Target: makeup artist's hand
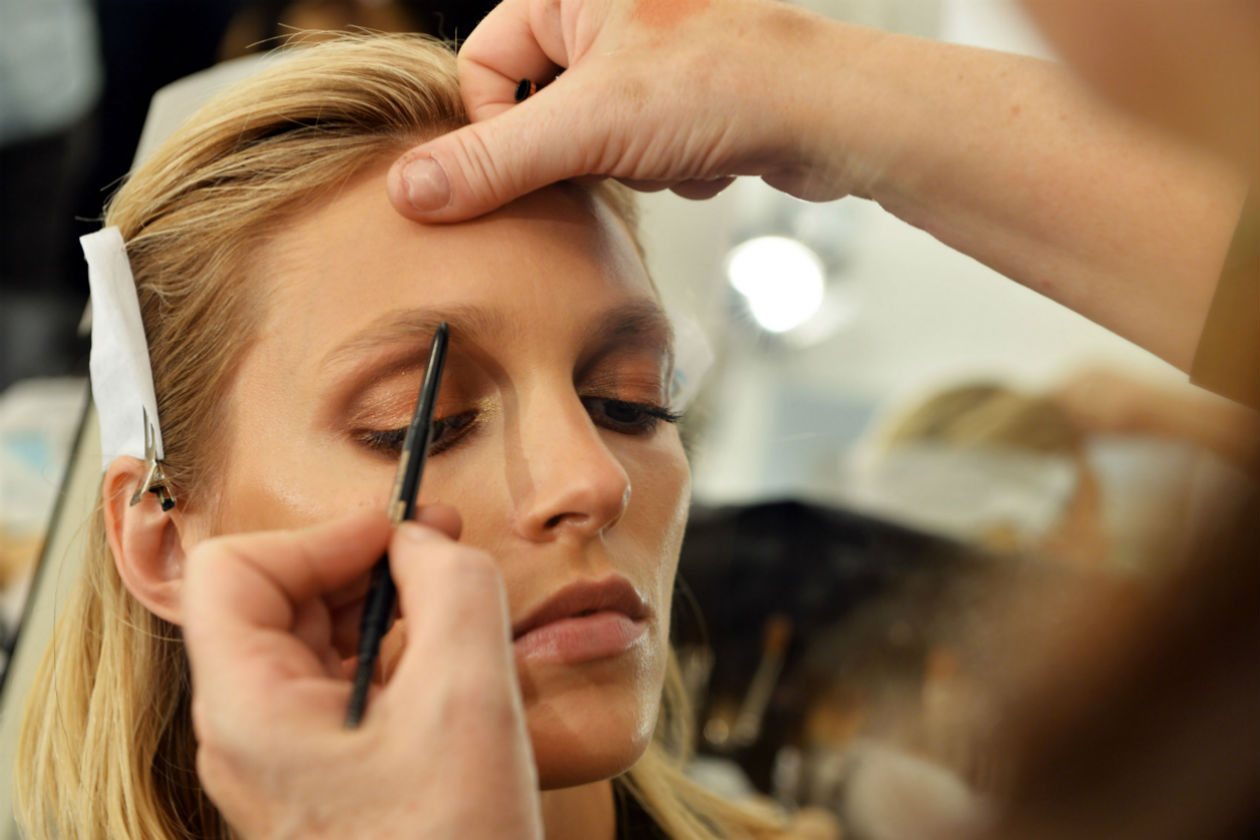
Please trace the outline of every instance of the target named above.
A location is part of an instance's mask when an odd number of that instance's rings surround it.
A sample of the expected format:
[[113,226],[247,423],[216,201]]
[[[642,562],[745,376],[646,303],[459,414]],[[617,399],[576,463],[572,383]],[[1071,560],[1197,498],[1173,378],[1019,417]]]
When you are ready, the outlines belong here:
[[[193,679],[193,719],[198,741],[197,767],[206,792],[244,838],[425,838],[429,840],[535,840],[541,836],[537,780],[515,674],[504,591],[491,557],[453,541],[459,530],[458,516],[449,507],[421,511],[422,525],[407,523],[392,532],[384,513],[360,512],[307,530],[227,536],[200,544],[188,558],[184,591],[185,636]],[[386,686],[375,688],[360,729],[342,728],[351,687],[336,641],[328,595],[364,578],[387,544],[407,630],[407,644]]]
[[[821,201],[849,194],[865,197],[945,243],[1188,370],[1247,187],[1217,159],[1113,110],[1055,64],[1021,56],[877,31],[822,17],[776,0],[503,0],[468,37],[458,56],[461,91],[472,124],[406,151],[392,168],[387,189],[398,212],[422,222],[452,222],[480,215],[547,184],[583,176],[611,176],[639,189],[671,188],[689,198],[711,197],[738,175],[754,175],[798,197]],[[1245,127],[1255,99],[1244,89],[1227,116]],[[513,99],[520,79],[552,80],[519,105]],[[1254,173],[1254,128],[1240,134],[1251,154],[1239,163]],[[1220,85],[1193,89],[1196,100],[1212,101]],[[1088,48],[1105,50],[1106,39],[1093,38]],[[1129,62],[1118,73],[1138,80]]]
[[[418,146],[402,156],[390,174],[390,196],[401,213],[423,221],[455,221],[484,213],[546,184],[583,175],[612,176],[643,190],[669,188],[690,198],[709,198],[730,183],[734,175],[760,175],[777,188],[814,200],[837,198],[849,191],[842,173],[834,171],[835,138],[826,136],[812,97],[820,95],[818,53],[838,48],[823,36],[841,25],[780,2],[715,2],[700,0],[503,0],[466,39],[458,56],[461,91],[473,125]],[[518,106],[513,96],[521,79],[549,81],[562,67],[565,73]]]

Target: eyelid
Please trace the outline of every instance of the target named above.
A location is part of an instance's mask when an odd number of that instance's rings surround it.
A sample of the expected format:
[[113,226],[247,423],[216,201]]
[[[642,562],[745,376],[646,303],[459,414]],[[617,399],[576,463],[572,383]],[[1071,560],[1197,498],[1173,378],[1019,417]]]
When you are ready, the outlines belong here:
[[[353,430],[391,431],[406,426],[410,421],[415,411],[420,379],[401,383],[396,387],[379,388],[346,412],[343,425]],[[465,411],[482,408],[480,402],[465,399],[463,390],[456,385],[449,387],[445,381],[438,395],[434,415],[435,423]]]
[[[424,358],[405,352],[364,363],[350,371],[345,382],[330,386],[327,407],[329,424],[344,429],[384,429],[395,424],[406,425],[414,412],[427,361],[428,344],[424,344]],[[441,387],[437,396],[436,416],[441,417],[461,410],[475,401],[470,399],[483,391],[485,370],[477,364],[470,362],[466,347],[452,338]]]
[[650,383],[643,377],[606,375],[585,380],[577,389],[582,398],[591,397],[638,404],[653,404],[664,407],[668,402],[668,390],[666,381],[663,375],[659,378],[653,377]]
[[[681,415],[660,404],[653,402],[638,402],[593,396],[582,397],[582,402],[595,425],[616,433],[634,436],[647,436],[655,433],[661,422],[673,424],[681,419]],[[608,410],[611,405],[618,411],[629,410],[636,413],[635,417],[620,419]]]
[[[468,435],[473,433],[483,420],[480,413],[474,410],[452,413],[435,419],[433,425],[432,440],[429,451],[430,456],[440,454],[464,441]],[[395,457],[399,454],[405,438],[406,426],[392,429],[365,429],[352,435],[359,443],[369,449]]]
[[671,422],[675,422],[683,416],[682,412],[673,411],[664,401],[646,401],[591,395],[582,399],[589,399],[618,404],[622,406],[633,407],[649,412],[661,419],[667,419]]

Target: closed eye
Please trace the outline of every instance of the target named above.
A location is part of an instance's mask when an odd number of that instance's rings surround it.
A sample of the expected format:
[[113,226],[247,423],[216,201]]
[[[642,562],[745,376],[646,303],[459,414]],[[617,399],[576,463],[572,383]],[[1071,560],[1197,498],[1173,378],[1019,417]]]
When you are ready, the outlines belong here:
[[[477,413],[469,411],[447,417],[434,420],[432,428],[432,436],[428,454],[431,456],[439,454],[458,444],[474,427]],[[403,428],[386,430],[366,430],[355,435],[359,442],[367,448],[396,458],[400,456],[407,429]]]
[[[596,426],[627,435],[648,435],[655,431],[661,422],[674,423],[681,419],[681,414],[659,405],[597,397],[585,397],[580,399]],[[429,455],[437,455],[457,445],[475,426],[477,412],[470,411],[435,420]],[[396,458],[400,455],[406,432],[406,427],[386,430],[366,430],[355,435],[360,444],[369,449]]]
[[656,430],[660,422],[676,423],[682,416],[660,405],[648,403],[640,403],[600,397],[582,397],[582,403],[596,425],[619,433],[631,435],[648,435]]

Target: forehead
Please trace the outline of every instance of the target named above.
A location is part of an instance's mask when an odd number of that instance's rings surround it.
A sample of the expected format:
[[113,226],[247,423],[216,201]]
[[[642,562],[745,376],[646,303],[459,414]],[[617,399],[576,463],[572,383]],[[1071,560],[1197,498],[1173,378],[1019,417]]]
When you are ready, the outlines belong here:
[[267,306],[261,338],[265,343],[282,336],[286,343],[316,354],[393,312],[408,308],[477,309],[520,330],[532,323],[544,330],[598,319],[604,311],[633,302],[655,305],[655,293],[624,223],[582,189],[558,186],[532,194],[486,217],[455,225],[423,225],[398,216],[388,201],[383,181],[387,167],[380,165],[350,180],[328,199],[298,216],[261,246],[251,270],[265,289]]

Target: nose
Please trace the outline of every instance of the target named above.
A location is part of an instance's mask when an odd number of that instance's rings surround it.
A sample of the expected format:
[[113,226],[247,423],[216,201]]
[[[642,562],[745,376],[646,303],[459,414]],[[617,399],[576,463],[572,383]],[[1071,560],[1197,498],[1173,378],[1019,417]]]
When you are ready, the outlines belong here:
[[561,401],[546,400],[546,407],[522,412],[519,422],[522,475],[518,477],[518,497],[515,528],[520,535],[534,542],[554,540],[568,534],[583,537],[594,537],[613,527],[622,516],[629,502],[631,490],[629,477],[621,462],[610,449],[578,398],[571,394]]

